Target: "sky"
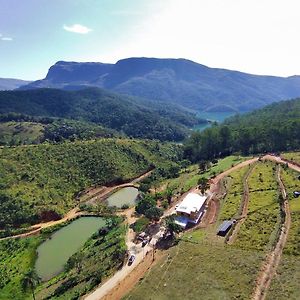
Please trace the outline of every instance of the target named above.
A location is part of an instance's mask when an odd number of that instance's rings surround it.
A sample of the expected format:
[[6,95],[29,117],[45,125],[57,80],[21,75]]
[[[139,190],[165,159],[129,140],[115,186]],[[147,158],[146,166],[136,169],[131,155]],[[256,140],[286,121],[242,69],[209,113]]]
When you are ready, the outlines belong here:
[[0,77],[33,80],[44,78],[50,66],[59,60],[72,61],[89,61],[113,63],[123,58],[134,57],[184,58],[212,67],[231,69],[256,74],[283,76],[300,75],[300,41],[299,37],[300,25],[300,0],[294,0],[0,0]]

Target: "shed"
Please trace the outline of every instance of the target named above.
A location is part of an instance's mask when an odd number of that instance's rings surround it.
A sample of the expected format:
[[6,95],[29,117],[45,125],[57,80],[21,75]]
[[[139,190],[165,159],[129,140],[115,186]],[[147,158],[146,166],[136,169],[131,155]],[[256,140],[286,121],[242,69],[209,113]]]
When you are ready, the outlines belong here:
[[228,232],[232,226],[234,222],[229,220],[225,220],[220,226],[218,229],[217,235],[225,237]]
[[298,198],[300,195],[300,191],[294,191],[293,193],[295,198]]

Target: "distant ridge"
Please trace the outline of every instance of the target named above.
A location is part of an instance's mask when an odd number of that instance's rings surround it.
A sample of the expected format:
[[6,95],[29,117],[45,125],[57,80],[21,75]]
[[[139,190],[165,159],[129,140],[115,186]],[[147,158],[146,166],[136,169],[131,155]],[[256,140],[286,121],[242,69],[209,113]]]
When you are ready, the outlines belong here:
[[282,77],[255,75],[223,69],[212,68],[184,59],[133,58],[121,59],[115,64],[67,62],[61,61],[50,67],[46,78],[30,83],[20,89],[31,89],[49,87],[70,90],[81,89],[88,86],[94,86],[112,90],[119,93],[168,102],[173,102],[192,109],[202,110],[217,109],[219,105],[223,109],[245,111],[261,107],[276,101],[283,100],[300,96],[300,76]]
[[25,85],[27,85],[32,81],[27,81],[18,79],[6,78],[0,78],[0,90],[13,90]]

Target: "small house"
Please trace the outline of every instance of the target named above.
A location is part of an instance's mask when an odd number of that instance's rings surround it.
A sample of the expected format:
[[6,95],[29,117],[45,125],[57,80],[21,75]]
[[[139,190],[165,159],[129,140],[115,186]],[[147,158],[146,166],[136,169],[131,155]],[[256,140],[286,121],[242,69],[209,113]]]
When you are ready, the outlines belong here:
[[185,229],[188,223],[197,224],[201,218],[204,212],[207,198],[206,196],[200,196],[199,194],[195,193],[189,193],[178,206],[176,209],[176,215],[175,222],[179,225]]

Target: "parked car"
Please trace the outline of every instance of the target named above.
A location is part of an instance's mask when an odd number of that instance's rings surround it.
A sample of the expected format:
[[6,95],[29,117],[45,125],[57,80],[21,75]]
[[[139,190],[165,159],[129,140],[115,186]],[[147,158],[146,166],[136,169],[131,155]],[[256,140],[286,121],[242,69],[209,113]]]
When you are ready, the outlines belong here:
[[144,239],[142,242],[142,247],[146,247],[144,246],[150,241],[148,239]]
[[128,264],[129,266],[133,264],[131,263],[133,263],[135,259],[135,255],[132,254],[132,256],[131,254],[128,260]]

